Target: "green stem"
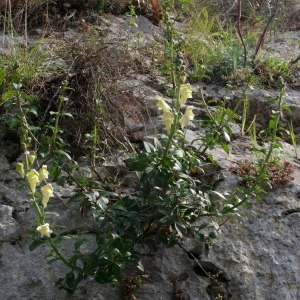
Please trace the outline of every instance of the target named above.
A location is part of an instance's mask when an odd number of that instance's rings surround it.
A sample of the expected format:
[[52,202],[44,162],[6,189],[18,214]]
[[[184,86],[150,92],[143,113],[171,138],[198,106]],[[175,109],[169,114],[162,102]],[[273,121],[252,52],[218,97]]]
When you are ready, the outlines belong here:
[[176,113],[174,117],[174,118],[170,133],[168,135],[168,139],[166,147],[164,148],[163,157],[162,155],[161,165],[163,165],[166,158],[168,154],[169,150],[170,147],[173,140],[174,135],[177,130],[178,114]]
[[91,160],[91,164],[92,168],[94,168],[95,170],[96,164],[96,160],[97,144],[98,137],[97,128],[97,124],[95,121],[93,128],[92,139],[92,143]]
[[50,151],[54,149],[55,149],[55,144],[59,130],[59,122],[61,114],[61,109],[63,101],[63,97],[61,95],[59,98],[58,109],[56,113],[55,123],[54,128],[53,135],[51,141],[52,139],[49,149],[50,147]]
[[[22,107],[21,99],[21,95],[20,90],[18,87],[16,90],[17,106],[19,111],[19,115],[22,121],[22,125],[24,129],[24,132],[21,137],[21,144],[24,144],[26,148],[26,142],[28,135],[33,139],[36,144],[40,143],[39,142],[30,130],[29,128],[29,124],[28,124],[26,115]],[[26,167],[28,167],[28,162],[26,159]],[[25,153],[27,149],[22,149],[24,150]]]
[[67,266],[73,270],[76,269],[78,269],[78,267],[73,265],[63,256],[55,245],[50,241],[49,242],[49,243],[51,247],[59,259]]
[[39,224],[44,224],[44,216],[40,209],[39,205],[37,203],[35,198],[33,194],[32,195],[31,199],[34,205],[34,207],[37,213],[39,221]]

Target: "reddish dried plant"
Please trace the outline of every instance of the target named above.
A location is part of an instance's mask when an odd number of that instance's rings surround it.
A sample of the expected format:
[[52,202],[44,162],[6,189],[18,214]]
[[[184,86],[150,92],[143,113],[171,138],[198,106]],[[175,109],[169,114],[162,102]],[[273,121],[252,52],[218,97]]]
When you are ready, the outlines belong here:
[[[282,185],[286,185],[294,179],[293,175],[294,173],[294,166],[289,162],[285,161],[283,162],[270,162],[266,167],[266,178],[269,184],[273,187]],[[238,162],[238,166],[235,168],[231,168],[230,171],[238,176],[239,183],[248,187],[251,187],[257,178],[259,174],[259,168],[260,164],[252,161],[244,161],[242,162]]]

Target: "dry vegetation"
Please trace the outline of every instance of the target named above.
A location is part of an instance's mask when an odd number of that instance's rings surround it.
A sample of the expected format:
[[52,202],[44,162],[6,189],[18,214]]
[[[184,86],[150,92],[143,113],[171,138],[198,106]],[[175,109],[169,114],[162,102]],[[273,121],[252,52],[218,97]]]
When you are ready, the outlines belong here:
[[[64,138],[70,145],[74,154],[78,156],[82,155],[89,142],[85,137],[87,133],[91,132],[93,125],[90,120],[98,120],[99,139],[101,140],[105,151],[117,144],[124,142],[123,138],[127,134],[123,119],[133,113],[126,109],[126,103],[135,103],[136,99],[132,93],[123,91],[119,85],[118,80],[124,79],[129,70],[136,70],[139,66],[137,62],[129,59],[125,48],[112,52],[101,45],[101,37],[98,32],[93,32],[87,22],[82,24],[82,19],[88,20],[102,9],[109,7],[112,12],[120,12],[119,5],[126,5],[131,1],[100,1],[94,0],[86,1],[12,0],[5,0],[0,3],[0,17],[4,25],[3,32],[8,33],[18,31],[25,36],[36,28],[42,29],[46,36],[54,32],[71,27],[85,34],[85,42],[79,42],[79,39],[62,43],[55,51],[57,56],[63,59],[70,69],[57,72],[54,76],[49,77],[37,73],[34,78],[22,78],[24,87],[28,94],[33,94],[42,100],[39,109],[43,111],[56,110],[55,104],[59,94],[60,85],[64,81],[68,81],[68,89],[65,96],[69,99],[64,105],[64,110],[72,115],[74,119],[62,120],[62,125],[64,133]],[[209,1],[198,0],[194,2],[201,7],[206,7],[209,12],[219,16],[222,21],[233,20],[236,15],[234,1],[217,0]],[[282,0],[278,1],[273,0],[271,4],[276,4],[281,12],[278,17],[287,21],[281,23],[288,27],[297,27],[299,16],[299,8],[296,0],[287,2]],[[265,1],[243,1],[244,20],[250,19],[254,16],[259,16],[270,8]],[[19,65],[30,63],[21,60],[28,48],[19,48]],[[32,51],[35,61],[43,60],[42,54],[38,51]],[[14,80],[7,72],[8,81]],[[289,26],[290,20],[296,20]],[[48,120],[42,118],[41,123]],[[69,18],[75,12],[75,17]]]

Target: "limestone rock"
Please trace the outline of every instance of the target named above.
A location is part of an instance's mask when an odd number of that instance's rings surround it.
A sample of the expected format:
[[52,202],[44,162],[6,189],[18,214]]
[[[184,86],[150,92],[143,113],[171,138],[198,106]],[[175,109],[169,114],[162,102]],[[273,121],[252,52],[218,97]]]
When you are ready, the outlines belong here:
[[14,218],[14,208],[10,206],[6,205],[0,204],[0,241],[3,242],[9,241],[13,240],[17,238],[19,234],[18,230],[19,228],[18,224]]

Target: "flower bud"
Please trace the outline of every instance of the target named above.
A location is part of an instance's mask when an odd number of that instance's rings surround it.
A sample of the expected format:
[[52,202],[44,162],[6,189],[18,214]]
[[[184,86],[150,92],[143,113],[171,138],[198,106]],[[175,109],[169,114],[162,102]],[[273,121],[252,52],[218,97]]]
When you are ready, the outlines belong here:
[[39,182],[42,182],[44,179],[48,179],[49,173],[47,169],[47,165],[44,165],[40,168],[39,173]]
[[28,160],[31,166],[33,164],[36,158],[36,155],[32,154],[29,154],[28,159]]
[[24,165],[23,163],[17,163],[16,165],[16,169],[19,174],[21,177],[22,178],[26,177],[25,176]]

